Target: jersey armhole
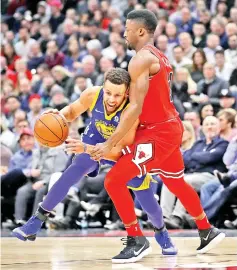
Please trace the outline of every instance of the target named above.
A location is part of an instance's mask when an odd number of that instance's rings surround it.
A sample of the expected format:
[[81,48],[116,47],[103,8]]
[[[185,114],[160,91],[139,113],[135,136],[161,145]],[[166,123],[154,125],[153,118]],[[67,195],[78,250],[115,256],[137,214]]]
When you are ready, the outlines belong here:
[[97,102],[100,92],[101,91],[103,87],[102,87],[99,89],[98,90],[95,95],[92,103],[90,107],[89,108],[89,109],[91,113],[94,108]]

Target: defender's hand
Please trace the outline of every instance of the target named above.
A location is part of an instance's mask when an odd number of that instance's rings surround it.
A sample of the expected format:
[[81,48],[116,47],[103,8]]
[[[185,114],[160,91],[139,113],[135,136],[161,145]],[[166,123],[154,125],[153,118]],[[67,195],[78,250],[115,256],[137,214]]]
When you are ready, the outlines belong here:
[[84,153],[84,145],[82,141],[80,140],[69,138],[66,140],[65,151],[68,153],[66,154],[70,154],[74,153],[77,154]]
[[97,144],[96,145],[93,150],[90,155],[93,160],[98,161],[104,158],[105,158],[106,155],[110,152],[113,147],[112,145],[107,143],[106,141],[105,143],[101,143]]

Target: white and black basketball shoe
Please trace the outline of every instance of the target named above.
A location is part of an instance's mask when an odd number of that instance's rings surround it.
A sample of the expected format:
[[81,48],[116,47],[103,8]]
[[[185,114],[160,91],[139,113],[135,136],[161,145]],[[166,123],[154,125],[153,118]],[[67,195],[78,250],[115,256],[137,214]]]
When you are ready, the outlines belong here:
[[148,240],[143,236],[137,236],[133,237],[131,236],[127,236],[127,238],[122,238],[121,240],[125,242],[123,244],[127,246],[116,256],[112,258],[112,263],[132,263],[136,262],[140,260],[145,256],[149,254],[152,250],[152,249]]
[[197,249],[197,253],[199,254],[203,254],[207,252],[218,245],[225,237],[225,234],[216,228],[214,227],[209,228],[211,229],[199,230],[199,235],[201,240],[201,244],[200,245]]

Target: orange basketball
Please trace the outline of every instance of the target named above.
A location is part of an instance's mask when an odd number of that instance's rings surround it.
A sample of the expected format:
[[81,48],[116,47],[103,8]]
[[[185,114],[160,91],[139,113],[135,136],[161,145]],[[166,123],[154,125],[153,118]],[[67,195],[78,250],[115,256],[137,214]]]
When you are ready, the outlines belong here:
[[34,127],[34,135],[37,141],[42,145],[48,147],[55,147],[61,145],[67,138],[69,133],[69,129],[68,124],[65,119],[64,117],[59,114],[49,113],[45,114],[42,114],[37,120]]

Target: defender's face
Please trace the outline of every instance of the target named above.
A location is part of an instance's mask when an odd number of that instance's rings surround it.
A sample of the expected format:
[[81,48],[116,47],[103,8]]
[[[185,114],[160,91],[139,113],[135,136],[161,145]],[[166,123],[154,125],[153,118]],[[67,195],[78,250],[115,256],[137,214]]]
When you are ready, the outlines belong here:
[[125,84],[118,85],[114,84],[107,80],[104,84],[104,93],[103,98],[105,107],[108,113],[110,114],[116,111],[125,100],[127,97],[127,88]]
[[135,49],[135,45],[138,39],[138,32],[139,28],[136,22],[128,19],[126,22],[124,36],[128,49],[132,50]]

